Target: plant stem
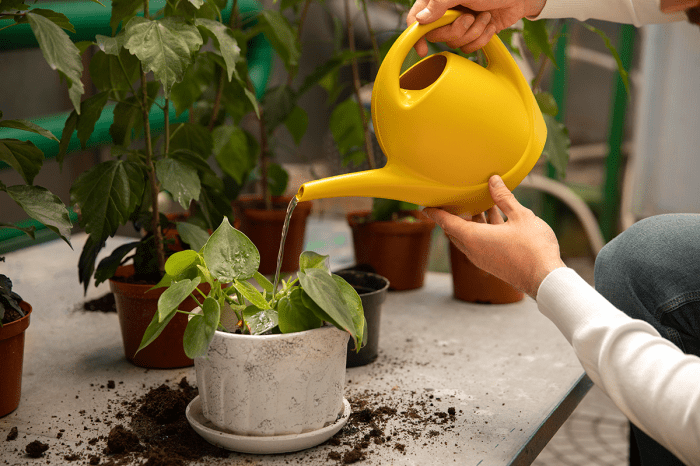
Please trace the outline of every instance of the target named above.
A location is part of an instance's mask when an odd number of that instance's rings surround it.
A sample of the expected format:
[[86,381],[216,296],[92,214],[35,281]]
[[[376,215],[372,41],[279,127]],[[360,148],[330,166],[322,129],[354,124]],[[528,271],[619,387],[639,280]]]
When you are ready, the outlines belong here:
[[368,14],[367,0],[361,0],[362,7],[365,20],[370,37],[372,45],[373,53],[375,62],[377,67],[379,67],[381,61],[380,58],[379,48],[374,30],[372,27],[369,12]]
[[213,129],[218,115],[225,83],[225,71],[218,65],[216,65],[216,69],[220,74],[212,112],[209,123],[207,128],[210,133]]
[[360,85],[359,68],[357,59],[354,55],[355,51],[355,43],[353,22],[350,13],[349,0],[344,1],[349,46],[350,50],[353,54],[352,62],[353,88],[358,105],[358,109],[361,118],[365,143],[365,148],[368,162],[370,169],[374,169],[376,165],[374,158],[372,143],[369,133],[368,124],[362,102],[360,98]]
[[[309,6],[310,4],[310,0],[305,0],[300,17],[298,25],[296,38],[297,42],[301,45],[301,40],[303,28],[308,11]],[[291,86],[296,75],[296,69],[288,74],[287,81],[287,86],[289,87]]]
[[542,54],[542,57],[539,68],[535,77],[532,83],[532,90],[537,91],[544,76],[547,65],[549,61],[546,55]]
[[167,157],[169,153],[170,137],[169,109],[169,100],[170,99],[166,98],[164,108],[164,124],[165,128],[163,156]]

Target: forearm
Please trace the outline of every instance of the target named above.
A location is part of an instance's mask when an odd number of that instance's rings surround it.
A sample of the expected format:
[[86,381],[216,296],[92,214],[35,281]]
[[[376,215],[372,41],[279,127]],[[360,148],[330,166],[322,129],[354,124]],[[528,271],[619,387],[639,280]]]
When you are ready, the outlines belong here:
[[546,3],[538,16],[533,19],[574,18],[583,21],[590,19],[596,19],[614,22],[632,24],[639,26],[646,24],[661,23],[686,20],[686,15],[682,12],[668,14],[660,12],[659,0],[546,0]]
[[690,464],[700,464],[700,358],[683,354],[678,348],[663,338],[647,323],[629,318],[613,306],[570,269],[558,269],[546,277],[538,291],[538,306],[542,313],[553,321],[571,344],[588,375],[613,401],[632,422],[666,447],[682,460]]

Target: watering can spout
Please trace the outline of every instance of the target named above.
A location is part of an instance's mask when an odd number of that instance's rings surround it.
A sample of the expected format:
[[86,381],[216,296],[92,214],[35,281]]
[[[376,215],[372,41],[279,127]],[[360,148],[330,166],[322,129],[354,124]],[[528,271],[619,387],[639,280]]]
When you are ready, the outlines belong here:
[[406,179],[386,168],[369,170],[326,178],[308,182],[301,185],[296,195],[299,202],[326,198],[341,197],[379,197],[390,198],[394,195],[401,195]]

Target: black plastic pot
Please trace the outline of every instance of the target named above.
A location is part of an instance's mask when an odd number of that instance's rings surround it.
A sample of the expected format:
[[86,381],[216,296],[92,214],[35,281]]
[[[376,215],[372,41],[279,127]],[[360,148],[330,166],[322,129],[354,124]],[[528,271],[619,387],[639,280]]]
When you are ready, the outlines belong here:
[[362,270],[356,270],[351,268],[333,272],[340,276],[356,289],[362,301],[367,327],[368,336],[366,345],[358,352],[355,351],[353,340],[348,341],[347,367],[354,367],[366,365],[376,360],[378,355],[381,314],[381,307],[386,297],[389,286],[389,280],[380,275]]

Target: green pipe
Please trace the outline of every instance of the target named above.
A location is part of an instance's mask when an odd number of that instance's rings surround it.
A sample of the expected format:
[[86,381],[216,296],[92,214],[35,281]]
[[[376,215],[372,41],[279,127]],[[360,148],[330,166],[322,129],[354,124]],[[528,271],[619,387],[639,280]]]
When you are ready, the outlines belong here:
[[[108,0],[101,0],[105,6],[86,0],[77,1],[49,2],[38,3],[33,7],[48,9],[61,13],[67,16],[77,33],[68,32],[69,36],[74,42],[85,41],[94,41],[95,35],[112,36],[112,31],[110,25],[112,1]],[[36,47],[37,43],[29,23],[15,25],[0,31],[0,50],[8,50],[21,48]],[[255,0],[238,0],[239,11],[244,15],[263,10],[261,4]],[[150,14],[154,15],[165,6],[166,0],[150,0],[149,7]],[[222,11],[223,22],[228,22],[231,14],[233,0],[228,0],[226,7]],[[0,20],[0,27],[12,24],[13,20]]]
[[[0,255],[9,252],[42,242],[60,238],[57,234],[50,230],[42,223],[36,220],[30,218],[21,221],[15,222],[16,225],[23,228],[35,227],[35,239],[33,239],[22,231],[12,228],[0,228]],[[78,214],[68,207],[69,217],[72,223],[78,224]]]
[[[618,71],[616,78],[609,130],[608,145],[608,154],[606,160],[606,171],[603,202],[600,223],[601,230],[606,241],[612,240],[617,232],[621,194],[619,185],[621,164],[621,149],[623,141],[625,121],[628,101],[628,96],[622,79]],[[618,47],[618,51],[623,68],[629,72],[633,56],[633,46],[637,28],[631,25],[622,25],[620,31],[620,37]]]
[[[555,46],[555,58],[557,66],[553,71],[551,88],[551,92],[558,106],[558,113],[555,118],[561,122],[565,122],[566,108],[567,78],[567,73],[568,63],[566,51],[568,39],[568,22],[565,20],[562,26],[560,35]],[[554,198],[550,195],[544,194],[542,198],[542,211],[541,216],[550,226],[554,228],[557,208],[557,204]],[[557,179],[556,169],[551,163],[546,162],[546,176],[552,179]]]

